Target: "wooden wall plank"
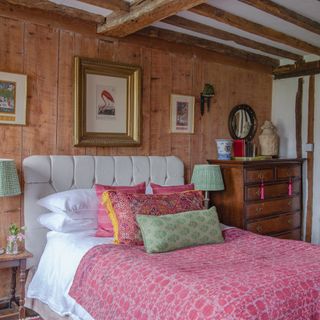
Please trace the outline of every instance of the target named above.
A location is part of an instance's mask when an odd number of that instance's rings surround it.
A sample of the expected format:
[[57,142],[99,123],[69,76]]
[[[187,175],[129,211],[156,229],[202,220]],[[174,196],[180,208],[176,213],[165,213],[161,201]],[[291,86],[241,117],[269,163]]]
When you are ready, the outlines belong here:
[[299,78],[298,83],[298,85],[296,97],[295,112],[296,130],[296,153],[298,158],[302,158],[302,142],[301,138],[302,124],[302,109],[303,89],[303,78]]
[[28,76],[28,114],[27,112],[28,125],[23,128],[23,147],[22,156],[26,157],[33,154],[48,154],[56,152],[56,120],[57,112],[56,108],[57,104],[58,55],[59,31],[52,29],[27,23],[25,33],[25,71]]
[[[24,23],[13,19],[5,19],[0,16],[0,43],[5,45],[0,45],[0,71],[23,73],[24,71],[24,62],[23,58],[24,50]],[[0,154],[1,158],[7,158],[14,159],[17,166],[18,172],[21,172],[21,154],[22,140],[21,142],[22,127],[20,126],[0,125]],[[0,248],[6,246],[6,236],[8,232],[8,226],[12,223],[20,224],[20,216],[21,196],[15,196],[13,197],[0,197]],[[9,295],[8,291],[10,276],[9,270],[1,270],[0,275],[0,298],[2,292],[4,297]]]
[[170,120],[170,113],[171,75],[172,72],[171,67],[170,54],[162,51],[153,49],[151,55],[152,63],[151,78],[151,83],[150,88],[151,92],[150,111],[150,155],[169,155],[171,152],[171,140],[169,118]]
[[193,58],[192,83],[192,93],[195,97],[195,104],[194,127],[194,134],[190,138],[191,149],[190,156],[190,178],[191,178],[194,165],[202,163],[206,159],[203,159],[204,155],[203,148],[204,125],[200,111],[200,93],[203,89],[204,79],[204,72],[203,61],[200,59],[195,57]]
[[73,70],[74,40],[74,33],[66,31],[60,30],[59,37],[59,44],[58,87],[57,121],[57,128],[56,132],[57,136],[57,147],[56,154],[78,154],[84,149],[73,148],[73,130],[64,130],[67,128],[73,128],[73,97],[70,93],[73,89]]
[[[313,188],[314,166],[314,155],[313,151],[307,153],[307,164],[308,196],[307,202],[306,225],[306,233],[305,240],[311,243],[312,233],[313,207]],[[314,144],[314,124],[315,102],[315,76],[311,75],[309,79],[308,100],[308,129],[307,144]]]
[[[192,92],[192,88],[193,84],[192,80],[193,63],[192,59],[189,59],[177,54],[171,54],[172,72],[172,93],[184,95],[190,95]],[[190,176],[191,168],[190,160],[191,156],[191,134],[182,134],[176,133],[171,135],[171,153],[176,155],[183,160],[185,167],[185,177],[188,182],[192,176]]]

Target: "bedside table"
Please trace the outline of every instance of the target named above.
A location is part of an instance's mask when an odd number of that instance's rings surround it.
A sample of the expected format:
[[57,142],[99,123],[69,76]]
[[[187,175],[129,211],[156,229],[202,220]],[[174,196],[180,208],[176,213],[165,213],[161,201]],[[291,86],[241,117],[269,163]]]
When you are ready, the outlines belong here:
[[[11,255],[5,254],[0,255],[0,269],[11,268],[12,272],[11,279],[10,298],[9,305],[9,309],[0,310],[0,320],[9,319],[14,319],[15,316],[19,316],[19,319],[25,319],[25,310],[24,306],[25,300],[25,292],[26,270],[26,260],[32,257],[31,253],[27,251],[23,251],[20,253],[15,255]],[[19,268],[20,293],[19,302],[16,296],[16,275]],[[18,310],[13,308],[13,304],[17,304],[20,308]]]

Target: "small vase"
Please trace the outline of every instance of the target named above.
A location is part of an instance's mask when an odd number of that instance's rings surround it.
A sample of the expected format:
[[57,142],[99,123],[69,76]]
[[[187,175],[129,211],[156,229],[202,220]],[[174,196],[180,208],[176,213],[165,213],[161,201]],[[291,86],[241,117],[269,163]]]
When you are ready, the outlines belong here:
[[7,242],[6,253],[9,254],[14,255],[18,254],[18,240],[16,236],[11,236],[10,239],[9,238]]
[[232,150],[233,140],[229,139],[216,139],[217,149],[218,156],[218,160],[230,160],[231,158]]

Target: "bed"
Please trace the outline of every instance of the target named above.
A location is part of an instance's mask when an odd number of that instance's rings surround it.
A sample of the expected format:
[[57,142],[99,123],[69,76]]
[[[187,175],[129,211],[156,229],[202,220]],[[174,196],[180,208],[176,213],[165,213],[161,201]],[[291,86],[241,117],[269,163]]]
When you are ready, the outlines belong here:
[[320,247],[297,241],[285,240],[262,236],[234,228],[227,228],[223,231],[225,243],[199,246],[158,254],[147,254],[141,246],[114,245],[111,238],[96,238],[93,231],[89,231],[62,235],[42,228],[36,223],[36,217],[44,211],[35,202],[40,198],[51,193],[76,188],[91,188],[94,183],[131,185],[143,181],[169,185],[183,184],[184,169],[182,162],[175,157],[118,157],[62,156],[35,156],[24,160],[25,189],[25,223],[27,227],[26,248],[34,254],[34,259],[29,262],[29,267],[37,270],[27,291],[27,305],[41,314],[44,319],[57,319],[61,316],[69,316],[75,319],[156,319],[176,320],[181,319],[300,319],[320,319]]
[[[92,188],[95,183],[107,185],[133,185],[144,181],[148,183],[152,182],[164,185],[179,185],[184,183],[184,167],[181,160],[173,156],[162,157],[158,156],[72,156],[54,155],[50,156],[31,156],[23,160],[24,186],[24,217],[26,228],[26,249],[33,253],[33,258],[28,260],[27,266],[29,270],[28,283],[29,285],[46,246],[46,250],[43,262],[43,268],[48,270],[43,276],[54,274],[55,269],[67,268],[69,259],[62,259],[60,253],[62,247],[70,253],[77,254],[74,258],[80,260],[89,248],[106,241],[110,243],[110,239],[94,237],[94,232],[64,235],[51,232],[40,225],[37,221],[38,216],[47,211],[36,203],[39,199],[51,194],[71,189]],[[77,265],[73,263],[74,269],[69,271],[67,280],[59,281],[60,275],[56,278],[51,278],[51,283],[43,282],[42,290],[35,284],[33,292],[27,290],[26,306],[36,311],[45,319],[58,319],[62,316],[72,315],[73,318],[77,318],[77,310],[73,309],[74,303],[59,297],[66,293],[60,290],[66,290],[76,270]],[[62,283],[61,287],[56,287],[57,291],[44,290],[45,286]],[[75,239],[82,241],[83,247],[73,245]],[[83,316],[82,310],[78,308]]]

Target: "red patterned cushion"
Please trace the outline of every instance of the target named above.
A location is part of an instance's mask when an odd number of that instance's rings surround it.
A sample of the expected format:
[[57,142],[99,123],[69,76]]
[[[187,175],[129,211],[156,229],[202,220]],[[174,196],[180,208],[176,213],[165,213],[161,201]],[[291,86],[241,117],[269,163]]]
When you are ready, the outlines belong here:
[[112,186],[102,185],[96,184],[95,187],[96,193],[99,200],[98,221],[98,229],[96,233],[96,237],[111,237],[114,235],[113,228],[112,224],[104,206],[102,205],[101,201],[101,197],[104,192],[109,190],[116,191],[118,190],[123,192],[132,193],[139,193],[144,194],[146,189],[146,183],[144,182],[133,186]]
[[150,183],[151,187],[153,191],[153,194],[162,194],[169,193],[182,192],[192,190],[194,190],[194,184],[190,184],[171,186],[163,186],[158,184],[152,183]]
[[199,210],[203,209],[203,196],[201,191],[189,191],[178,193],[156,195],[134,194],[129,194],[121,192],[110,191],[102,193],[102,203],[107,207],[109,216],[114,228],[114,235],[115,243],[132,244],[143,244],[141,234],[136,219],[136,214],[153,215],[160,215],[171,214],[188,211]]

